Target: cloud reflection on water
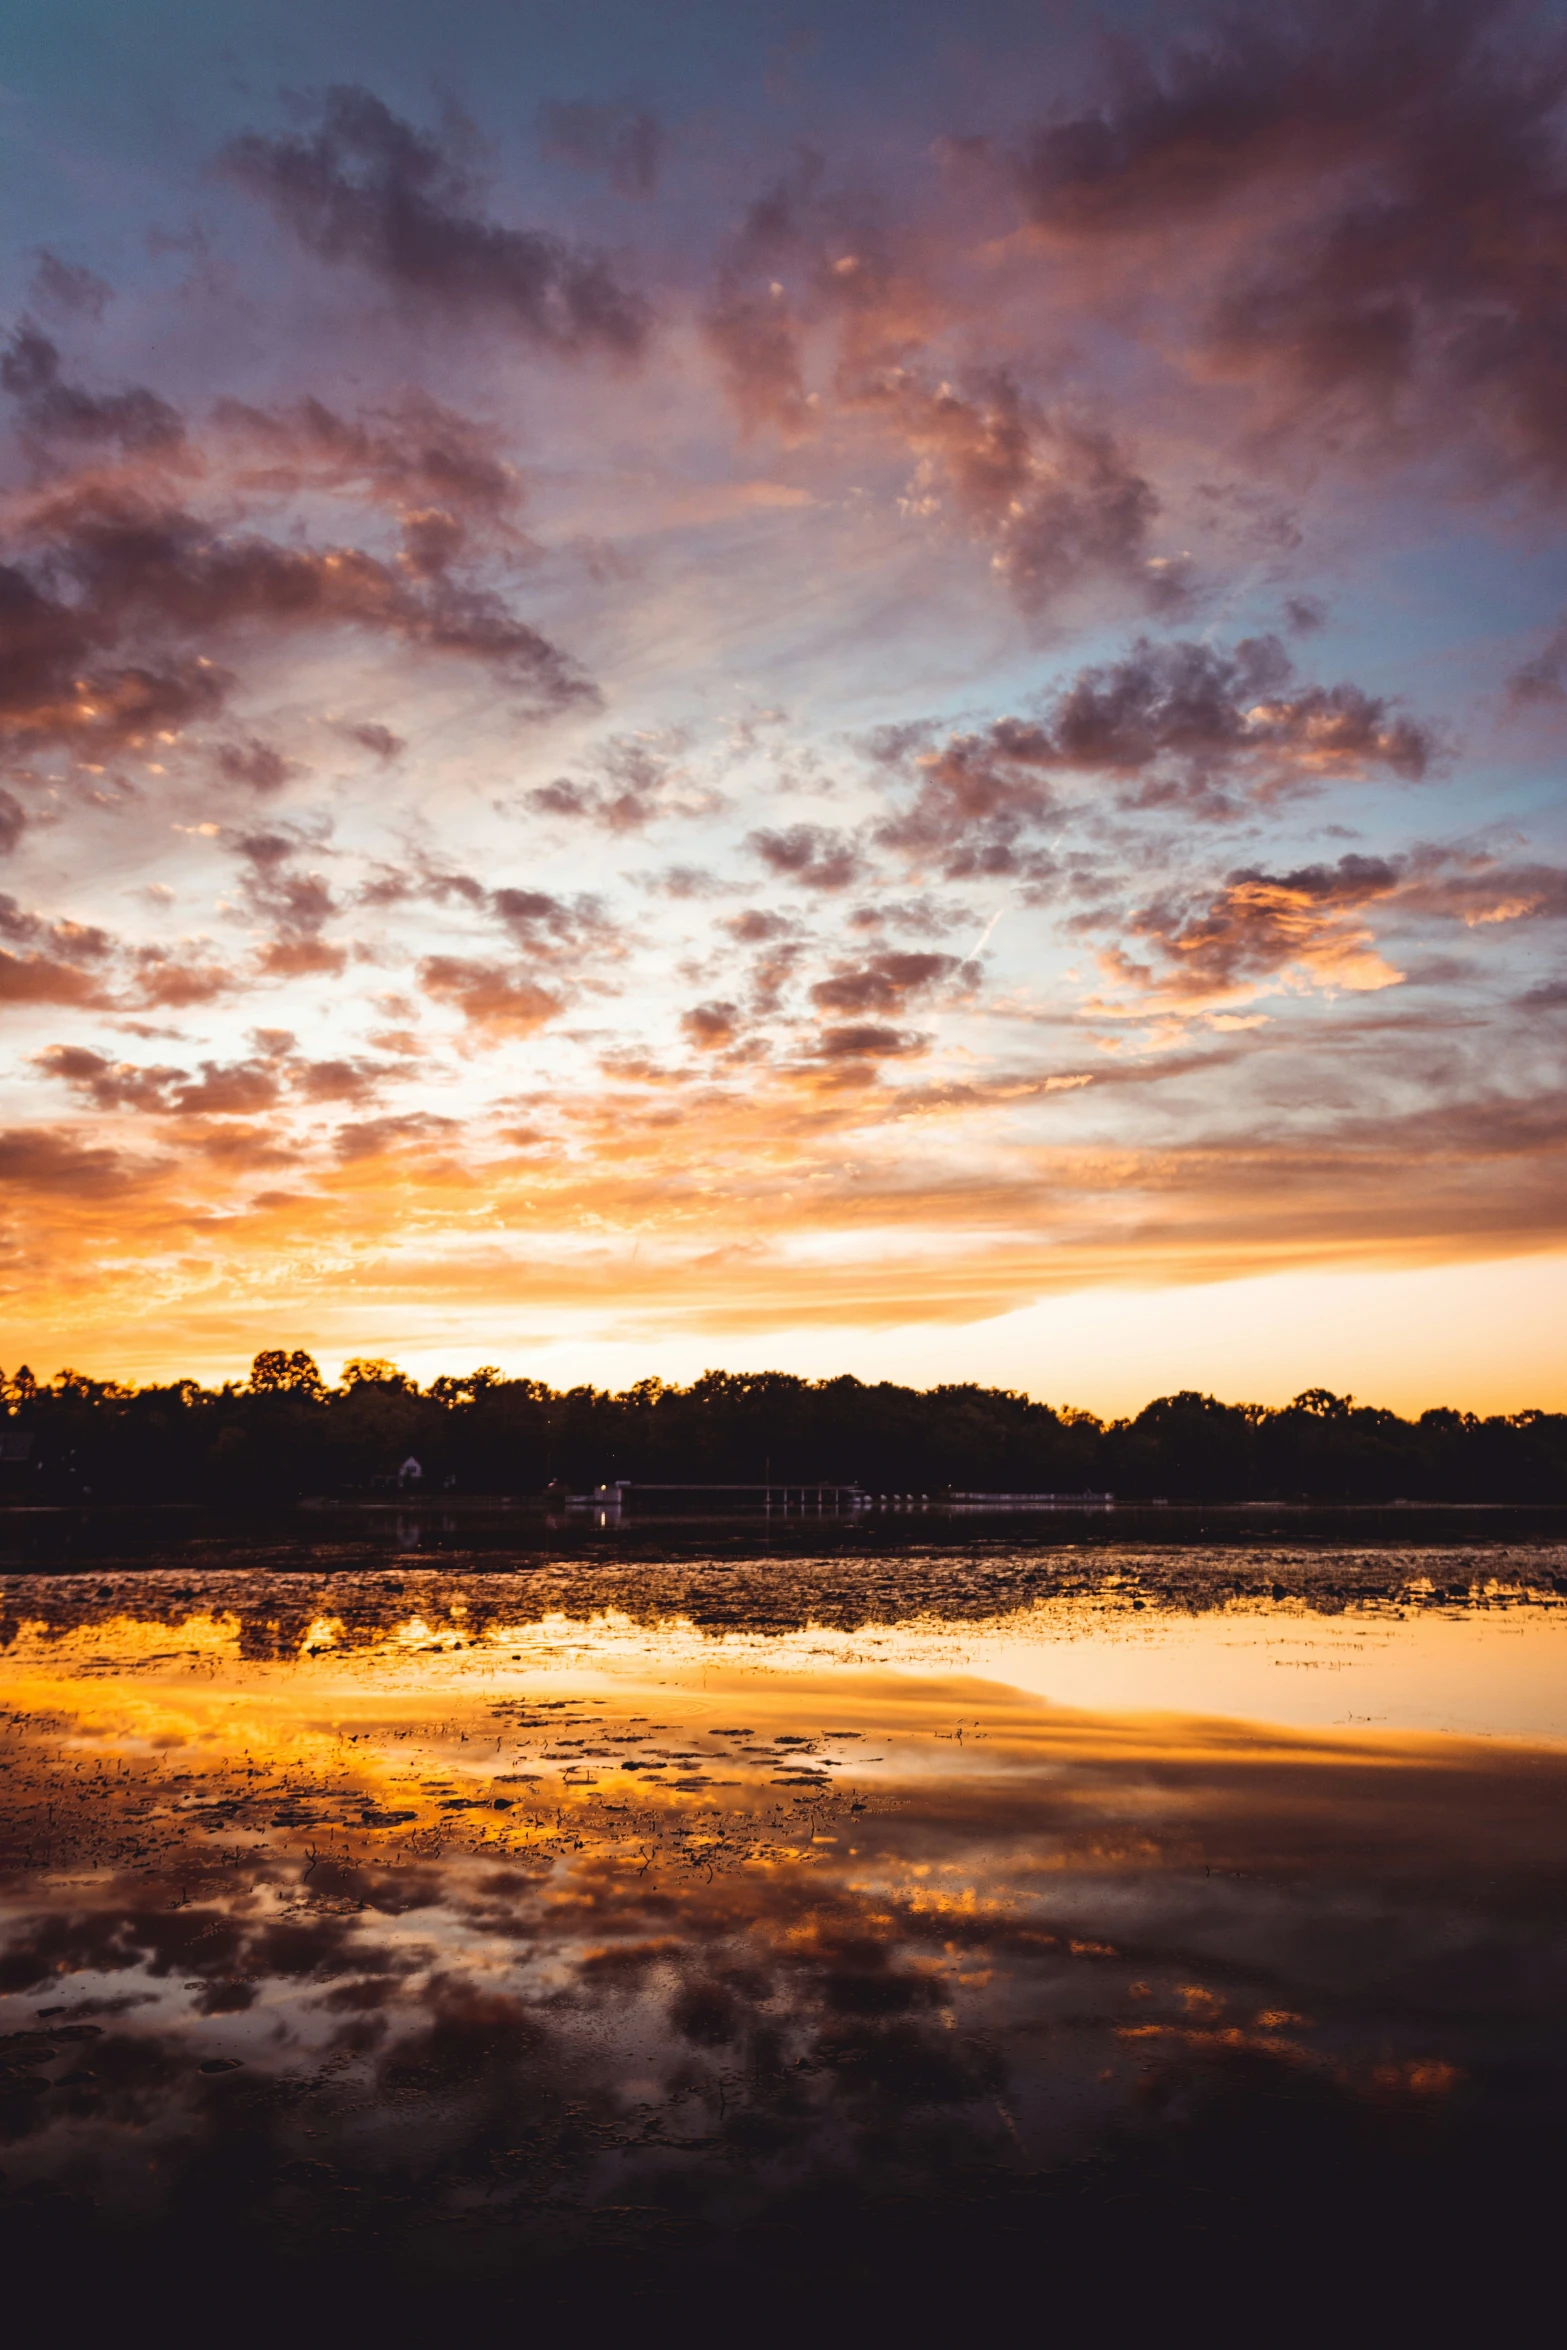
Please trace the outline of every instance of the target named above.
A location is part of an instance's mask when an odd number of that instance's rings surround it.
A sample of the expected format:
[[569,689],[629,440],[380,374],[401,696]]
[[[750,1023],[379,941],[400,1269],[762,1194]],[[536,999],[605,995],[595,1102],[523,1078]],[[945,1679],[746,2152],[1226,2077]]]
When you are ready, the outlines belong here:
[[[227,2230],[296,2260],[363,2254],[401,2275],[493,2273],[613,2252],[639,2276],[738,2244],[797,2242],[822,2194],[858,2211],[1030,2213],[1193,2147],[1227,2113],[1229,2192],[1248,2193],[1233,2115],[1409,2164],[1546,2128],[1562,2085],[1559,1985],[1567,1746],[1350,1727],[1311,1731],[1211,1714],[1055,1707],[983,1670],[973,1625],[906,1620],[879,1657],[855,1639],[640,1624],[631,1611],[502,1615],[495,1578],[449,1574],[374,1602],[361,1578],[306,1612],[291,1579],[255,1576],[178,1600],[70,1581],[13,1587],[4,1677],[0,2049],[6,2197],[13,2215],[70,2209],[83,2227]],[[1555,1643],[1556,1609],[1508,1610],[1526,1644]],[[258,1630],[293,1611],[288,1647],[257,1657]]]

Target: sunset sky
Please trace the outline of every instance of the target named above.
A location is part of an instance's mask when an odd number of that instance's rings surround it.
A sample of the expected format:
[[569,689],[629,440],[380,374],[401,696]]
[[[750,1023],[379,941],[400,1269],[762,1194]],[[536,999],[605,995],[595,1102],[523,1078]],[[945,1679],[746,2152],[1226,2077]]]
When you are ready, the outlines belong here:
[[0,33],[5,228],[0,289],[0,1363],[124,1376],[239,1375],[261,1345],[389,1355],[419,1376],[487,1361],[564,1384],[731,1367],[1000,1383],[1108,1413],[1181,1385],[1274,1403],[1317,1383],[1399,1406],[1567,1407],[1567,809],[1567,14],[1466,0],[1201,11],[1114,5],[451,0],[23,0]]

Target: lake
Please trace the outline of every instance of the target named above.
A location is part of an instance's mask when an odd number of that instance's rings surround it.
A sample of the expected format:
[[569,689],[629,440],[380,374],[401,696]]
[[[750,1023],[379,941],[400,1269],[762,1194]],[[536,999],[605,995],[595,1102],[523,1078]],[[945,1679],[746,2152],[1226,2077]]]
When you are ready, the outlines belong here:
[[1400,2324],[1521,2293],[1555,2232],[1567,2067],[1567,1546],[1544,1539],[1308,1540],[1147,1542],[919,1527],[767,1551],[744,1526],[588,1549],[427,1520],[368,1528],[79,1541],[62,1568],[0,1576],[0,2247],[49,2264],[62,2294],[188,2288],[423,2326],[462,2317],[695,2318],[755,2335],[835,2318],[939,2333],[1029,2305],[1037,2323],[1137,2324],[1197,2295],[1207,2331],[1279,2334],[1346,2310]]

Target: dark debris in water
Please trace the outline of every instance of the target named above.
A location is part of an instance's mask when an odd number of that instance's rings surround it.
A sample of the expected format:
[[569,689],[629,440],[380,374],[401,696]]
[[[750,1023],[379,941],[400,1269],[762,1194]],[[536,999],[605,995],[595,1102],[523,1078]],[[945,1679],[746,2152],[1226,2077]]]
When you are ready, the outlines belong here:
[[[932,1618],[955,1624],[982,1625],[1045,1598],[1095,1598],[1134,1610],[1200,1614],[1249,1602],[1290,1603],[1326,1615],[1369,1604],[1419,1610],[1554,1604],[1567,1599],[1567,1541],[1457,1544],[1265,1545],[1242,1551],[1199,1543],[914,1547],[868,1556],[689,1558],[517,1561],[499,1570],[492,1554],[457,1552],[389,1581],[357,1549],[318,1542],[281,1560],[274,1550],[219,1552],[198,1586],[149,1562],[117,1593],[114,1605],[176,1631],[196,1606],[237,1617],[245,1657],[332,1657],[339,1646],[376,1642],[409,1617],[446,1618],[457,1595],[465,1605],[462,1641],[431,1644],[431,1654],[470,1653],[496,1630],[554,1614],[586,1618],[609,1608],[650,1629],[679,1617],[711,1633],[781,1633],[814,1625],[847,1632]],[[21,1616],[63,1633],[102,1618],[106,1605],[94,1577],[61,1573],[0,1575],[0,1646],[13,1636]],[[323,1611],[340,1620],[334,1643],[304,1642]]]

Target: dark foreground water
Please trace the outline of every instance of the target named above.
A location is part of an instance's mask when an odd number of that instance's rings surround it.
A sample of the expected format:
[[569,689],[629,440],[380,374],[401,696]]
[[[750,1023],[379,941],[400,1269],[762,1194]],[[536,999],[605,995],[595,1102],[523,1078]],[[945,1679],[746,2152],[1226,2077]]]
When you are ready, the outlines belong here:
[[90,1571],[0,1576],[0,2254],[7,2276],[45,2279],[55,2320],[155,2311],[162,2331],[213,2340],[288,2323],[309,2334],[655,2327],[746,2339],[1078,2329],[1270,2340],[1514,2324],[1552,2275],[1567,2168],[1567,1549],[1543,1541],[1359,1545],[956,1544],[710,1557],[426,1555],[391,1541],[178,1554],[110,1543]]

